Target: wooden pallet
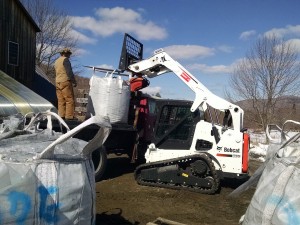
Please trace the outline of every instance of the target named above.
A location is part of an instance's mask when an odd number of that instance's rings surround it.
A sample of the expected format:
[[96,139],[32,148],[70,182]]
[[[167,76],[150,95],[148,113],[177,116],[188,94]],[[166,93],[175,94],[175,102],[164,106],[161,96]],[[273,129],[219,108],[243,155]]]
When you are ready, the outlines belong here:
[[158,217],[155,221],[151,222],[149,222],[145,225],[188,225],[186,224],[185,224],[169,220],[164,218]]

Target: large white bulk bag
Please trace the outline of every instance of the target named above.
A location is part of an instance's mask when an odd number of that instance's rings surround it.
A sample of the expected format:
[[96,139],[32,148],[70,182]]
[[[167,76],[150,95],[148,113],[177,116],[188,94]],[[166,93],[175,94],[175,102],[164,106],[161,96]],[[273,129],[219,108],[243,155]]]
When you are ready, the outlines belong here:
[[[283,131],[282,135],[284,143],[271,143],[268,149],[266,162],[257,170],[253,176],[255,178],[249,180],[248,183],[258,178],[259,180],[254,194],[248,207],[246,212],[241,221],[243,225],[259,225],[257,224],[269,225],[273,224],[280,225],[296,225],[300,224],[300,142],[300,133],[295,134],[295,135],[287,140]],[[292,122],[300,125],[300,123],[295,121],[288,121],[284,124],[288,122]],[[267,135],[270,136],[267,129]],[[250,185],[246,183],[244,186]]]
[[130,87],[128,83],[121,78],[121,76],[113,77],[112,73],[107,75],[104,77],[99,77],[94,74],[90,80],[90,86],[88,108],[88,114],[96,115],[101,116],[105,116],[109,117],[111,123],[128,123],[128,116],[130,97]]
[[[90,156],[92,151],[101,146],[106,139],[111,128],[110,124],[104,118],[96,117],[91,118],[65,134],[57,133],[51,131],[50,115],[59,117],[52,113],[46,113],[48,116],[48,129],[42,131],[32,128],[37,128],[36,123],[44,114],[40,114],[33,119],[29,125],[22,129],[11,129],[23,124],[12,125],[2,124],[0,130],[0,224],[11,224],[38,225],[42,224],[61,225],[68,225],[75,224],[80,225],[95,224],[95,190],[94,169]],[[95,137],[88,143],[84,141],[71,137],[90,124],[97,124],[101,127]],[[62,123],[66,125],[60,118],[59,119]]]

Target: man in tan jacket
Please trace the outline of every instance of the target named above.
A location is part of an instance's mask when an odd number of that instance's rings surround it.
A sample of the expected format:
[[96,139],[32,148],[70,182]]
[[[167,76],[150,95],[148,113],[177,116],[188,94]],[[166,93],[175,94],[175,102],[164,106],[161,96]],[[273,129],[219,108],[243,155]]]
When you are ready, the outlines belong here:
[[72,53],[70,49],[69,48],[65,48],[60,52],[61,56],[55,61],[56,83],[56,91],[58,102],[58,115],[67,120],[74,119],[74,108],[75,104],[74,101],[74,97],[73,86],[76,87],[77,85],[72,69],[69,59]]

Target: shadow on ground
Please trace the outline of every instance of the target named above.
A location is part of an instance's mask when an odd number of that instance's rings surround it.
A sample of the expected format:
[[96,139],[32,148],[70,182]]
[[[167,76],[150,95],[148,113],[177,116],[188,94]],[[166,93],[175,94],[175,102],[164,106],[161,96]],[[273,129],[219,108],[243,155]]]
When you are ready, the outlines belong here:
[[123,217],[122,216],[122,209],[117,208],[109,212],[105,212],[96,215],[96,225],[138,225],[141,223],[137,222],[133,222],[133,223],[127,220]]
[[225,187],[233,189],[235,189],[244,183],[250,178],[248,177],[249,178],[241,179],[225,179],[221,180],[221,187]]
[[108,158],[107,167],[104,175],[102,179],[103,180],[115,178],[120,176],[124,174],[133,173],[137,165],[138,164],[132,163],[129,157],[121,155],[122,156],[113,155]]

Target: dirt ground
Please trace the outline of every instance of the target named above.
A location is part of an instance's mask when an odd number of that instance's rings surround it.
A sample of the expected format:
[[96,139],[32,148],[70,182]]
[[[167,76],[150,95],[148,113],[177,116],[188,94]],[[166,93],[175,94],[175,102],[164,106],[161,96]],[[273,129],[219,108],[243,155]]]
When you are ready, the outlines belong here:
[[[96,204],[97,214],[96,225],[145,225],[149,222],[153,222],[156,218],[160,217],[180,223],[191,225],[213,224],[222,225],[233,225],[238,224],[240,217],[245,213],[254,192],[254,188],[243,193],[237,198],[233,198],[228,196],[239,184],[233,182],[227,183],[222,183],[221,192],[214,195],[206,195],[187,191],[183,191],[152,187],[141,186],[136,183],[133,175],[134,167],[129,162],[128,157],[114,157],[109,159],[108,164],[108,169],[104,179],[96,184],[97,206]],[[255,161],[250,161],[250,175],[260,164]]]

